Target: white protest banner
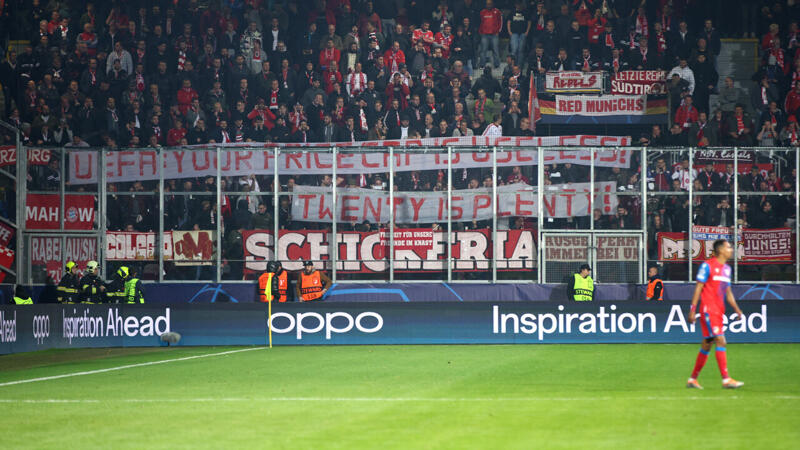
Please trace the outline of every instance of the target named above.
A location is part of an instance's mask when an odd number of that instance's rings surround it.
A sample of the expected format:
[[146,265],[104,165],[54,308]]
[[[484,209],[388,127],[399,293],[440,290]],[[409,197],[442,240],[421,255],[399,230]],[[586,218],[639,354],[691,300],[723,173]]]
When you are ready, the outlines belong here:
[[571,92],[575,93],[584,92],[601,92],[603,88],[603,72],[564,71],[562,72],[547,72],[545,88],[547,92]]
[[[105,246],[106,252],[106,260],[113,261],[138,260],[156,260],[156,233],[152,232],[128,232],[108,231],[106,234]],[[169,240],[169,245],[164,249],[172,247],[172,232],[166,231],[163,235],[162,244]],[[172,259],[172,252],[165,252],[164,260],[168,260]]]
[[646,96],[607,95],[603,96],[567,96],[557,95],[555,102],[555,114],[561,115],[602,116],[627,115],[646,115]]
[[[337,189],[336,211],[332,211],[333,200],[330,188],[298,185],[294,187],[292,198],[292,220],[304,222],[331,222],[335,216],[338,222],[361,223],[365,221],[372,223],[388,223],[390,216],[388,192],[357,188]],[[396,223],[409,224],[431,223],[446,221],[448,216],[447,197],[440,192],[396,192],[394,198],[394,217]],[[590,183],[575,183],[549,186],[543,196],[545,217],[563,218],[590,215]],[[457,222],[491,220],[493,212],[492,190],[486,188],[453,191],[451,219]],[[498,202],[497,217],[537,217],[537,193],[534,187],[520,183],[497,187]],[[597,182],[594,206],[602,205],[604,214],[611,214],[617,206],[616,182]]]
[[[388,151],[380,150],[373,153],[338,152],[336,159],[336,174],[368,174],[389,172],[392,165],[396,172],[423,170],[446,170],[448,166],[446,149],[439,153],[424,152],[395,152],[393,162]],[[106,182],[120,182],[159,179],[158,156],[154,150],[106,152]],[[217,152],[210,149],[193,150],[163,150],[164,178],[169,179],[191,178],[216,175]],[[228,150],[221,152],[221,176],[274,175],[275,161],[273,150]],[[319,175],[332,173],[334,161],[332,153],[296,151],[281,151],[277,164],[281,175]],[[71,184],[77,185],[97,182],[97,152],[79,151],[69,153],[69,174]],[[505,150],[497,152],[497,167],[532,166],[538,164],[538,154],[536,150]],[[600,149],[595,152],[595,166],[629,168],[633,151],[624,149]],[[590,166],[590,150],[545,150],[545,163],[550,164],[570,163]],[[492,167],[492,152],[454,152],[452,164],[453,169]]]
[[[267,262],[277,258],[288,271],[301,271],[304,260],[317,261],[317,268],[330,270],[333,266],[331,240],[331,233],[326,231],[301,230],[297,231],[280,230],[276,250],[272,230],[247,230],[242,233],[245,259],[245,274],[251,277],[265,271]],[[492,231],[488,229],[454,231],[451,253],[454,262],[453,271],[490,270],[493,247],[497,255],[497,269],[503,271],[532,269],[536,267],[536,254],[535,231],[527,229],[515,230],[496,230],[496,245],[492,246]],[[337,232],[338,258],[335,262],[338,273],[375,273],[388,272],[389,266],[386,257],[389,248],[382,244],[381,232]],[[446,232],[430,231],[430,245],[395,247],[394,263],[395,271],[412,272],[437,271],[446,270],[447,255]],[[421,231],[415,230],[397,229],[402,236],[407,231]]]
[[[589,235],[546,235],[545,240],[545,257],[547,261],[570,262],[589,262],[589,256],[588,252],[590,248]],[[639,257],[639,248],[640,238],[635,236],[597,236],[595,241],[596,249],[596,261],[636,261]]]
[[666,83],[666,72],[659,70],[629,70],[620,72],[612,76],[611,85],[611,93],[623,95],[651,95],[666,94],[665,81]]
[[90,260],[98,260],[97,238],[93,237],[67,237],[62,241],[62,236],[32,236],[30,240],[30,262],[34,269],[43,268],[56,283],[60,281],[66,262],[71,261],[76,263],[81,272]]

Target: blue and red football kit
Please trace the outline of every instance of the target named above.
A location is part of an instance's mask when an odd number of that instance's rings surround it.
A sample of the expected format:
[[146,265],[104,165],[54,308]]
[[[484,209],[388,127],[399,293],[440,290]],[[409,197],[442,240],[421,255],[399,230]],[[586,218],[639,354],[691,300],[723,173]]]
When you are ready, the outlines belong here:
[[704,338],[711,338],[723,335],[723,319],[725,311],[725,299],[726,293],[731,281],[731,268],[728,264],[720,263],[716,258],[712,258],[701,264],[697,274],[697,281],[704,283],[701,293],[701,303],[699,311],[702,333]]

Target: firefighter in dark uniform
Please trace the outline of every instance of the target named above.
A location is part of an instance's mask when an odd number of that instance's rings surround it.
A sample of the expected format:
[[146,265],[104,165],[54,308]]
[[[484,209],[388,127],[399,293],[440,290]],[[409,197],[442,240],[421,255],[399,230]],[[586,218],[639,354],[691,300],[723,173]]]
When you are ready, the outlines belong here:
[[258,280],[258,288],[259,302],[265,302],[272,301],[277,294],[277,302],[284,302],[288,301],[288,273],[282,268],[282,264],[277,261],[270,261],[267,265],[267,271],[260,276]]
[[72,261],[66,262],[65,271],[57,287],[57,297],[59,303],[66,303],[70,304],[78,302],[78,300],[80,289],[80,279],[78,272],[77,264]]
[[296,286],[296,295],[304,302],[318,300],[325,295],[332,284],[331,279],[321,272],[315,269],[312,261],[304,261],[304,270],[299,274]]
[[105,294],[106,289],[105,282],[99,277],[99,264],[95,261],[89,261],[87,264],[84,276],[80,279],[80,286],[79,301],[83,303],[103,303],[106,297]]
[[125,266],[121,266],[112,276],[112,277],[106,288],[107,301],[111,303],[126,303],[127,301],[125,289],[125,283],[129,276],[129,269]]
[[144,303],[144,290],[140,279],[136,277],[137,273],[135,268],[129,268],[129,276],[124,285],[125,295],[125,299],[128,304]]

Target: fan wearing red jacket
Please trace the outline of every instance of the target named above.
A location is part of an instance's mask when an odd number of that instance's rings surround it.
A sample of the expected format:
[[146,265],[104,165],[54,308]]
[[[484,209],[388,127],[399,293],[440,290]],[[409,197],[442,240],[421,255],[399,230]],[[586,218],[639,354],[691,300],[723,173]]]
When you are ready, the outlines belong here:
[[423,22],[422,28],[418,28],[413,31],[412,36],[412,46],[416,46],[417,42],[422,41],[424,47],[427,54],[430,55],[431,49],[431,45],[435,41],[433,32],[430,29],[430,22],[427,20]]
[[790,91],[786,98],[784,108],[786,115],[796,115],[800,109],[800,83],[797,83],[792,91]]
[[387,103],[391,104],[393,100],[397,99],[401,106],[401,110],[408,108],[408,99],[410,95],[410,90],[408,86],[402,82],[401,74],[395,72],[392,82],[387,85],[385,93],[387,98]]
[[194,99],[199,97],[198,93],[192,88],[190,80],[184,78],[182,87],[177,93],[177,99],[179,108],[182,114],[185,116],[190,107],[193,100]]
[[698,111],[692,104],[693,100],[691,96],[688,95],[684,97],[684,102],[678,109],[675,114],[674,123],[681,126],[685,131],[694,123],[698,122]]
[[491,47],[492,56],[495,68],[498,68],[500,63],[499,48],[499,34],[502,28],[502,14],[500,10],[494,7],[494,0],[486,0],[486,6],[480,13],[480,25],[478,31],[481,37],[479,66],[484,66],[487,62],[487,55]]
[[329,66],[332,61],[339,62],[341,55],[339,50],[334,47],[334,43],[332,39],[328,39],[326,45],[324,49],[320,51],[319,59],[319,63],[322,70],[326,70]]
[[329,66],[327,70],[323,72],[322,77],[324,84],[324,90],[328,96],[334,91],[334,85],[338,83],[341,85],[343,78],[341,74],[338,70],[338,65],[336,61],[331,61]]
[[400,43],[398,41],[394,41],[391,48],[387,50],[384,54],[384,62],[387,69],[392,73],[399,71],[399,66],[406,63],[406,59],[405,55],[403,51],[400,47]]
[[451,25],[449,24],[445,24],[442,31],[436,33],[434,40],[434,47],[442,49],[442,58],[449,59],[450,48],[453,42],[454,38],[451,33],[452,29]]

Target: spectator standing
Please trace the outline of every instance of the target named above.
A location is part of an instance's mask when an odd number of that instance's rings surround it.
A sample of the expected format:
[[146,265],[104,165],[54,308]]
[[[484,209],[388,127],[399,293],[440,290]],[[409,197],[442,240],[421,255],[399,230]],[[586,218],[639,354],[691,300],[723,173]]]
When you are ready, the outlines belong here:
[[500,10],[494,7],[494,0],[486,0],[486,6],[480,13],[480,21],[479,33],[481,36],[481,45],[479,61],[479,66],[483,66],[488,61],[488,56],[490,49],[495,68],[499,68],[500,63],[499,44],[499,34],[502,28],[502,14]]

